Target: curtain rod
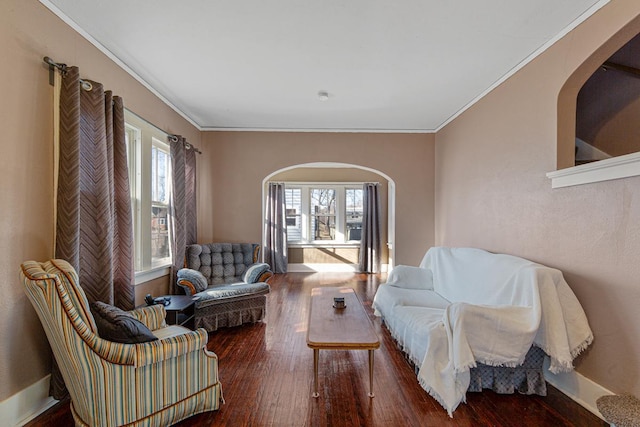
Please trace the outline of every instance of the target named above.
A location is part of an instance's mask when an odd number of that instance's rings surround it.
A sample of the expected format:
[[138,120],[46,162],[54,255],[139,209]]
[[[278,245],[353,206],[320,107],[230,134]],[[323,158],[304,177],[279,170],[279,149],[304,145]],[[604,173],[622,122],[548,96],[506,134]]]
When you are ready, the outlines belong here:
[[[202,154],[202,152],[194,146],[191,144],[185,141],[184,145],[186,149],[191,149],[195,151],[196,153],[201,154]],[[179,141],[178,137],[175,135],[169,134],[168,137],[171,142],[175,142],[174,143]]]
[[[63,77],[66,73],[67,69],[67,65],[63,63],[58,63],[53,60],[50,57],[46,56],[42,60],[49,65],[50,75],[50,84],[53,85],[53,72],[54,68],[59,70]],[[89,91],[93,89],[92,83],[86,80],[80,79],[80,82],[84,90]]]
[[[55,68],[64,76],[67,71],[67,64],[57,62],[46,55],[43,59],[44,62],[49,65],[50,75],[50,84],[53,85],[53,72]],[[93,87],[90,81],[80,79],[81,84],[83,89],[88,91],[92,90]],[[189,143],[185,141],[185,149],[192,149],[199,154],[202,154],[201,151]],[[176,135],[169,134],[168,137],[172,142],[178,142],[178,139]]]

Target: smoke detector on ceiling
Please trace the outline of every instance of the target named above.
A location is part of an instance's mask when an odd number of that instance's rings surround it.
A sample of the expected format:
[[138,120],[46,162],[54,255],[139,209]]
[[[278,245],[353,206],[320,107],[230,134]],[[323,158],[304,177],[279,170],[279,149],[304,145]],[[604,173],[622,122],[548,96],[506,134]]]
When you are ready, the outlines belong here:
[[317,95],[319,100],[322,101],[327,101],[329,98],[329,93],[326,91],[319,91]]

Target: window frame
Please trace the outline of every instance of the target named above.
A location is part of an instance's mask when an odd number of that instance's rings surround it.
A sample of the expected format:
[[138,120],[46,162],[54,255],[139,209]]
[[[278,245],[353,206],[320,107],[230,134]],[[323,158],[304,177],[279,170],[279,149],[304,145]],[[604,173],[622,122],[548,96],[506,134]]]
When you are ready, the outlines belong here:
[[[304,225],[302,211],[303,202],[302,189],[298,187],[291,187],[287,188],[285,185],[285,225],[288,230],[290,226],[286,223],[290,217],[296,218],[296,224],[299,224],[301,238],[302,238],[304,231]],[[293,191],[297,189],[300,193],[300,211],[297,213],[288,213],[287,211],[289,208],[286,203],[287,199],[287,190]],[[292,195],[292,200],[295,200],[295,196]],[[289,239],[289,233],[287,233],[287,239]],[[303,240],[301,239],[300,240],[296,240],[296,242]],[[290,241],[287,240],[287,244]],[[294,225],[293,227],[298,228]]]
[[[287,238],[287,247],[293,247],[360,247],[360,240],[347,240],[346,190],[350,189],[363,191],[364,182],[285,182],[285,191],[288,189],[301,189],[301,240],[296,241],[292,241]],[[333,240],[314,240],[311,229],[311,189],[334,189],[336,201],[335,212],[335,235]]]
[[[319,185],[317,186],[310,186],[307,190],[309,202],[307,206],[303,206],[303,213],[307,209],[309,221],[307,232],[308,240],[316,244],[321,244],[324,242],[334,243],[338,241],[338,237],[341,236],[341,231],[339,225],[340,212],[339,204],[340,192],[336,187],[332,186]],[[330,213],[330,205],[328,205],[329,209],[329,213],[315,213],[311,210],[313,201],[312,192],[315,190],[326,190],[333,191],[333,205],[334,213]],[[315,233],[312,232],[311,228],[312,224],[320,222],[319,217],[333,218],[334,228],[334,239],[315,239]]]
[[[171,187],[171,180],[172,176],[170,147],[168,143],[162,141],[157,138],[152,136],[151,141],[151,150],[162,151],[166,156],[166,170],[167,174],[165,178],[166,182],[165,184],[166,200],[155,200],[153,190],[150,191],[150,200],[151,214],[148,218],[153,219],[153,209],[157,207],[167,209],[167,217],[165,223],[167,234],[167,243],[169,256],[165,257],[154,257],[152,245],[153,237],[153,229],[151,232],[150,246],[151,256],[151,268],[161,267],[172,264],[170,225],[170,209]],[[151,173],[150,183],[154,181],[159,182],[159,175]],[[158,170],[153,164],[151,170]],[[154,161],[158,162],[157,154]],[[153,154],[151,156],[153,162]]]
[[[133,223],[134,251],[134,267],[137,284],[166,274],[166,269],[172,265],[172,256],[169,244],[169,257],[156,258],[152,257],[152,232],[151,221],[154,202],[152,198],[152,151],[154,147],[166,153],[168,157],[167,172],[167,198],[166,208],[169,208],[171,189],[171,163],[170,146],[168,142],[168,134],[138,116],[134,113],[125,109],[125,132],[128,137],[127,142]],[[171,230],[168,226],[169,242],[171,241]]]

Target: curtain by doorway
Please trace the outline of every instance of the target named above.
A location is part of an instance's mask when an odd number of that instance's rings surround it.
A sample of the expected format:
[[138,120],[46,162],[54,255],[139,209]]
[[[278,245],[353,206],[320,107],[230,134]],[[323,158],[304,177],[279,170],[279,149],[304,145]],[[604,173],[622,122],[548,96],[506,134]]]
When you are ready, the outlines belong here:
[[184,265],[186,246],[197,243],[197,217],[196,194],[196,154],[194,149],[189,145],[184,137],[177,135],[169,136],[173,180],[172,185],[171,214],[170,218],[172,230],[171,237],[172,264],[170,289],[175,293],[177,291],[176,287],[177,273]]
[[265,234],[265,246],[264,250],[265,256],[265,262],[269,264],[275,273],[286,273],[288,261],[287,250],[286,211],[285,200],[285,187],[283,183],[269,183],[265,217],[266,221]]
[[381,261],[380,209],[379,192],[379,184],[373,183],[365,183],[363,186],[363,219],[359,260],[359,268],[361,272],[368,273],[379,273]]

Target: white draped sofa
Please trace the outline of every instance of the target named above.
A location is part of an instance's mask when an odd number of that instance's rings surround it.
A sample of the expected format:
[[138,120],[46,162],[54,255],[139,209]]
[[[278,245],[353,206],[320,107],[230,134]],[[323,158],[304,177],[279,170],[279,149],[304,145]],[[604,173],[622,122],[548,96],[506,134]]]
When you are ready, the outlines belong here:
[[389,275],[387,283],[379,286],[372,306],[410,361],[415,365],[419,382],[451,415],[460,403],[465,401],[466,392],[490,388],[501,393],[547,394],[541,365],[545,354],[550,358],[549,370],[554,373],[572,370],[574,358],[592,342],[593,336],[581,305],[559,271],[515,256],[495,254],[480,249],[435,247],[427,252],[419,267],[396,266]]

